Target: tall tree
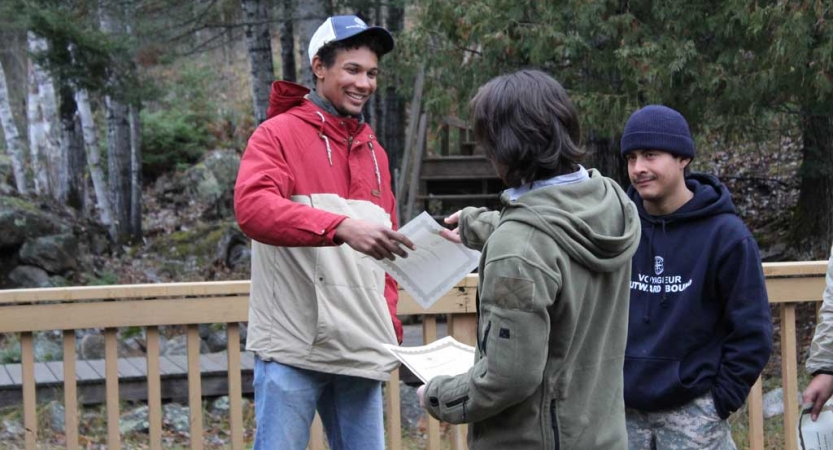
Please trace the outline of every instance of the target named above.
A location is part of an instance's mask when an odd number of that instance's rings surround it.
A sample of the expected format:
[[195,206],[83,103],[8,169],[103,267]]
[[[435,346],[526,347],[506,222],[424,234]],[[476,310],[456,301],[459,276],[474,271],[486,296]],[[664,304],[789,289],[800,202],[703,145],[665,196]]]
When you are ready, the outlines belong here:
[[307,0],[299,2],[296,6],[295,27],[298,38],[298,45],[299,75],[298,82],[310,87],[314,86],[313,79],[308,51],[310,40],[317,29],[329,15],[330,5],[323,0]]
[[[107,138],[108,184],[110,192],[110,200],[113,213],[114,228],[116,232],[115,241],[119,244],[127,244],[130,239],[130,219],[132,191],[131,180],[132,157],[131,146],[131,132],[129,116],[129,107],[116,91],[119,84],[118,73],[113,71],[108,82],[110,92],[105,97],[105,104],[107,120]],[[101,28],[103,32],[116,36],[125,36],[125,12],[122,4],[113,0],[99,0],[99,13]]]
[[294,4],[293,0],[281,0],[281,10],[282,16],[280,30],[281,60],[282,64],[282,74],[283,80],[295,82],[297,80],[295,52],[293,16],[294,12]]
[[111,236],[115,241],[116,233],[113,221],[107,184],[101,164],[101,160],[96,128],[87,92],[81,88],[76,94],[75,98],[82,127],[86,153],[86,158],[95,194],[97,207],[99,211],[101,223],[108,227]]
[[266,0],[241,0],[242,7],[245,23],[245,32],[248,50],[250,66],[252,97],[256,123],[259,124],[266,120],[266,115],[271,87],[274,78],[269,15],[269,9]]
[[23,145],[18,129],[13,117],[9,94],[7,86],[5,72],[0,61],[0,120],[5,138],[6,146],[10,156],[12,165],[16,188],[18,192],[23,195],[28,194],[25,170],[25,163]]
[[[42,150],[43,166],[48,180],[46,193],[55,199],[62,202],[66,200],[68,185],[67,161],[63,146],[62,132],[58,112],[58,104],[55,92],[55,86],[53,78],[37,60],[33,60],[30,65],[31,81],[33,92],[37,92],[37,96],[30,96],[30,101],[37,102],[33,112],[37,111],[36,122],[37,132],[31,135],[41,140],[36,144]],[[46,38],[29,31],[28,36],[29,50],[32,55],[38,55],[47,51],[48,44]]]

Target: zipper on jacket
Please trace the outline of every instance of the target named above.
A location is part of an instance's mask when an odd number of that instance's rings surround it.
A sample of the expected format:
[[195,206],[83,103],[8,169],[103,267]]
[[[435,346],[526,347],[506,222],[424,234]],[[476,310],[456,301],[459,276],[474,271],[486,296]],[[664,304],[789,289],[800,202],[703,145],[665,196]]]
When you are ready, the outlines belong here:
[[489,321],[486,327],[483,338],[481,344],[481,351],[484,356],[488,355],[487,354],[487,347],[488,337],[490,332],[491,326],[491,321]]
[[553,431],[554,441],[554,450],[560,450],[560,441],[559,434],[558,423],[556,415],[556,404],[553,398],[550,405],[551,423]]
[[467,413],[466,404],[469,399],[468,395],[464,396],[456,399],[446,403],[445,405],[447,408],[451,408],[460,404],[462,404],[463,408],[462,419],[465,421],[467,418]]

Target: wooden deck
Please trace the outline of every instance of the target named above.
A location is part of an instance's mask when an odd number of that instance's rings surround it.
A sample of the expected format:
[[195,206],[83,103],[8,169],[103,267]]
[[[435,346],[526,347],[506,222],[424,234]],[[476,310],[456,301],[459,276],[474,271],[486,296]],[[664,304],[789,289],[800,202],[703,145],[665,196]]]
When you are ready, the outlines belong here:
[[[80,403],[87,405],[105,403],[106,398],[105,375],[105,360],[77,360],[76,365],[76,378]],[[147,362],[145,357],[118,358],[119,396],[122,401],[143,401],[147,399]],[[160,356],[159,362],[162,398],[166,400],[183,401],[188,399],[187,355],[177,356]],[[225,352],[200,355],[200,364],[202,395],[207,397],[228,395],[227,357]],[[39,401],[61,400],[64,383],[63,363],[60,361],[35,363],[34,374],[37,385],[37,397]],[[0,407],[22,404],[22,364],[0,365]],[[241,369],[243,393],[252,393],[252,374],[254,359],[250,352],[241,352]]]

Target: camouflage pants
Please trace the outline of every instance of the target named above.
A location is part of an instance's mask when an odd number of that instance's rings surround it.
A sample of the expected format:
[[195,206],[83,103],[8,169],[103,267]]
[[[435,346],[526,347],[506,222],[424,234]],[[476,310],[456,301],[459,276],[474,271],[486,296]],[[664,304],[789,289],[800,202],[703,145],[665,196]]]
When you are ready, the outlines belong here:
[[700,397],[676,409],[654,412],[645,412],[626,408],[626,416],[629,450],[737,450],[731,435],[731,428],[728,421],[720,419],[717,413],[710,393]]

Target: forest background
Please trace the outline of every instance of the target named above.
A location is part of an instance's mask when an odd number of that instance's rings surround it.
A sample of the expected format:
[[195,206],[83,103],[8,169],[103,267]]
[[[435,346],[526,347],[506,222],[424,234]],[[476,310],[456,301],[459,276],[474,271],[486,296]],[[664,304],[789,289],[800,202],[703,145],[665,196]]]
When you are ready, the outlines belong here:
[[[426,112],[428,153],[435,153],[447,118],[468,119],[468,99],[489,78],[522,68],[538,68],[551,74],[567,88],[581,115],[583,144],[590,152],[587,164],[627,186],[629,180],[617,145],[628,116],[641,106],[659,102],[681,111],[689,121],[698,147],[693,169],[716,175],[729,185],[740,216],[755,234],[766,261],[826,260],[833,236],[833,24],[829,0],[699,0],[656,2],[645,0],[567,0],[559,2],[491,0],[0,0],[0,288],[232,279],[249,277],[248,241],[235,225],[231,198],[237,165],[250,134],[265,117],[270,84],[278,78],[308,84],[311,78],[306,54],[309,38],[326,16],[340,13],[357,14],[373,25],[385,26],[396,36],[396,50],[382,59],[378,90],[364,111],[390,157],[392,172],[401,169],[419,116]],[[812,307],[800,312],[799,346],[805,350],[815,319]],[[19,344],[0,336],[0,362],[19,362]],[[777,360],[767,370],[780,371]]]

